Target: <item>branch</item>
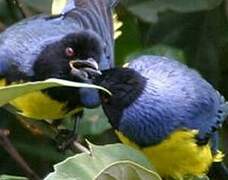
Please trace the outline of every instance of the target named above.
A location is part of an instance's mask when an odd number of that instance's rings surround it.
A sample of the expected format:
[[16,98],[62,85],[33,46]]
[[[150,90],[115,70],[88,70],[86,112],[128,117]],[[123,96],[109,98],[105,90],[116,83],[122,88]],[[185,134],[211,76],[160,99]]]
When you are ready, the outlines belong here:
[[3,32],[1,31],[5,30],[5,26],[1,21],[0,24],[0,32]]
[[36,180],[40,180],[40,179],[36,173],[32,170],[21,156],[12,144],[8,137],[9,135],[9,130],[6,130],[0,129],[0,144],[5,150],[6,151],[10,154],[11,158],[15,160],[16,162],[21,168],[24,172],[26,176],[30,179]]
[[81,152],[83,153],[84,152],[90,154],[90,151],[84,146],[77,141],[74,141],[73,144],[74,148],[75,148]]
[[28,16],[28,15],[27,11],[24,7],[21,2],[18,1],[20,0],[13,0],[13,4],[18,8],[23,18],[29,17]]

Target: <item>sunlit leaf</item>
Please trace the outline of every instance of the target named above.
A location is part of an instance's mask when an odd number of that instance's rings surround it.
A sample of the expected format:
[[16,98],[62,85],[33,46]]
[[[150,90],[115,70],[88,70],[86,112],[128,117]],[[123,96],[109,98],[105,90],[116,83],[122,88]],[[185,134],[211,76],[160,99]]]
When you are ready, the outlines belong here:
[[[125,167],[131,171],[133,167],[139,171],[142,172],[145,167],[149,170],[144,170],[151,173],[151,177],[156,177],[156,180],[160,180],[159,176],[154,172],[149,161],[145,157],[145,156],[136,150],[122,144],[115,144],[102,146],[98,146],[89,144],[90,148],[90,154],[86,153],[79,154],[75,156],[71,157],[60,163],[54,166],[55,171],[47,176],[44,180],[49,180],[72,179],[84,179],[91,180],[97,177],[103,173],[101,172],[111,173],[114,177],[118,175],[115,168],[125,168],[121,165],[120,167],[119,164],[123,161],[131,161],[139,165],[133,165],[130,167]],[[143,166],[144,168],[140,167],[138,166]],[[115,166],[115,162],[116,164],[118,166]]]
[[143,167],[137,164],[130,161],[120,161],[111,165],[102,171],[95,179],[96,180],[161,180],[161,179],[158,175],[158,174]]
[[16,176],[4,175],[0,175],[0,180],[28,180],[28,178]]
[[112,94],[109,91],[102,87],[90,84],[80,83],[63,80],[57,79],[48,79],[48,80],[36,82],[31,82],[19,84],[11,85],[3,87],[0,88],[0,106],[1,106],[18,97],[32,92],[37,91],[48,88],[55,87],[63,86],[79,88],[90,88],[99,89],[108,93],[108,94]]
[[113,17],[114,33],[114,39],[116,39],[122,35],[122,31],[119,29],[123,26],[123,22],[118,19],[118,15],[116,14],[114,14]]
[[53,0],[52,5],[52,13],[53,15],[60,14],[63,10],[67,2],[67,0]]

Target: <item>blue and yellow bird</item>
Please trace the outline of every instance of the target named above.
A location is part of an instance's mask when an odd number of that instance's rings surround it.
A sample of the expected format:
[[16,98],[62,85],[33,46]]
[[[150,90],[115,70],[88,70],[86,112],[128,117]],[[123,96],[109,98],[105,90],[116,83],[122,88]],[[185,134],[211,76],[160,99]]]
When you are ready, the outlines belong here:
[[[93,78],[100,73],[100,70],[108,69],[114,66],[113,53],[114,40],[113,36],[112,15],[112,10],[115,0],[68,0],[65,7],[59,15],[40,15],[23,20],[11,26],[0,34],[0,72],[1,86],[5,86],[16,83],[40,81],[50,78],[56,78],[78,82],[90,83]],[[23,116],[38,120],[54,120],[59,119],[76,114],[82,111],[82,107],[96,107],[100,102],[97,90],[82,88],[79,89],[66,87],[58,87],[32,93],[18,98],[9,103],[18,110]]]
[[164,57],[147,55],[133,59],[126,68],[116,68],[104,71],[102,76],[97,81],[98,84],[108,89],[112,92],[112,96],[101,93],[102,106],[112,126],[114,127],[119,138],[123,143],[134,147],[142,151],[148,157],[155,168],[160,175],[165,178],[169,177],[177,179],[181,179],[186,176],[191,175],[200,176],[206,174],[213,163],[217,163],[224,170],[223,179],[228,179],[226,167],[222,164],[223,154],[218,149],[218,131],[228,114],[228,104],[224,99],[207,81],[202,78],[200,74],[175,60]]

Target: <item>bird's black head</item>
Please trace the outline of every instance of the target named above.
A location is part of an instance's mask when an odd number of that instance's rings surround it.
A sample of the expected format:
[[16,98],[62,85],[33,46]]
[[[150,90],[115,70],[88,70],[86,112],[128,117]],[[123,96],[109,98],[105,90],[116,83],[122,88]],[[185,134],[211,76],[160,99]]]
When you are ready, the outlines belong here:
[[112,96],[110,96],[106,94],[101,92],[100,95],[103,108],[110,121],[110,122],[114,128],[118,128],[118,124],[121,118],[124,109],[131,105],[141,94],[143,91],[146,84],[146,78],[140,75],[139,73],[132,69],[126,68],[116,68],[108,70],[102,72],[102,76],[97,80],[97,84],[104,87],[112,92]]
[[59,40],[47,45],[40,54],[35,62],[33,67],[34,73],[34,80],[43,80],[49,78],[59,78],[63,79],[76,81],[87,82],[93,78],[100,73],[99,68],[99,61],[101,60],[103,47],[102,48],[102,43],[100,39],[96,34],[91,31],[81,31],[81,32],[69,34]]
[[[81,32],[69,34],[60,40],[51,44],[48,44],[46,48],[42,51],[40,55],[34,64],[33,68],[34,72],[34,81],[44,80],[48,78],[57,78],[74,81],[78,82],[91,83],[94,78],[98,75],[100,75],[99,66],[99,62],[101,59],[103,47],[101,41],[98,36],[94,33],[90,31],[81,31]],[[99,96],[96,89],[92,89],[80,88],[78,91],[73,88],[68,88],[53,88],[45,90],[51,97],[60,101],[67,101],[70,109],[76,106],[80,102],[85,107],[91,108],[99,105],[100,103]]]

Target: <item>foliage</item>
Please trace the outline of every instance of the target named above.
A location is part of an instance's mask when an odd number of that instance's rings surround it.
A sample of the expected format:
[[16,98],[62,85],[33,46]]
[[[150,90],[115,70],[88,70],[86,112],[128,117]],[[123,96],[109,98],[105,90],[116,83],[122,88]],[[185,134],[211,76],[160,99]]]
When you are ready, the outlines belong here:
[[57,15],[61,13],[62,12],[64,7],[67,2],[67,0],[54,0],[52,4],[52,8],[51,12],[53,15]]
[[158,22],[159,18],[159,13],[165,12],[168,11],[182,12],[183,13],[200,11],[205,10],[210,10],[215,8],[221,4],[223,0],[216,0],[218,1],[212,0],[200,0],[202,1],[196,0],[187,1],[179,0],[152,0],[154,1],[146,0],[139,1],[135,0],[123,0],[123,3],[128,9],[130,11],[135,15],[139,17],[143,20],[152,23],[150,22],[154,23]]
[[10,176],[6,175],[2,175],[1,177],[0,175],[0,180],[26,180],[28,179],[24,177]]
[[[55,171],[46,177],[45,180],[76,179],[95,179],[100,180],[117,179],[130,180],[135,174],[134,179],[142,180],[146,178],[153,180],[160,180],[159,176],[155,172],[151,171],[152,167],[148,161],[142,154],[135,150],[124,145],[120,144],[109,145],[101,146],[96,146],[92,144],[89,144],[90,150],[90,154],[86,153],[79,154],[75,156],[69,158],[59,164],[55,165]],[[144,167],[149,168],[149,169],[142,168]]]
[[64,80],[56,79],[47,79],[47,80],[39,82],[31,82],[20,84],[16,84],[0,88],[0,106],[2,106],[6,104],[10,101],[18,97],[32,92],[41,90],[49,88],[54,87],[64,86],[77,88],[81,87],[88,88],[92,88],[99,89],[111,95],[111,92],[110,92],[102,87],[101,87],[94,85],[82,83],[78,83]]

